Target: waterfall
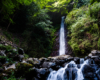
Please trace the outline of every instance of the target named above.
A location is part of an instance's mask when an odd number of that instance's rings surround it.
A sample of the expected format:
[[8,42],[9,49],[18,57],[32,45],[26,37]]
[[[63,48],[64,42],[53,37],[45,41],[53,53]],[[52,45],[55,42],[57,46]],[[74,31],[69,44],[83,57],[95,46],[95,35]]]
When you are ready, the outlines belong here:
[[[84,79],[83,75],[82,70],[84,66],[84,65],[88,64],[88,60],[84,61],[84,58],[80,58],[80,67],[79,69],[77,65],[74,61],[70,61],[69,64],[68,62],[64,68],[61,68],[57,71],[52,71],[49,75],[47,79],[48,80],[83,80]],[[64,17],[62,17],[61,25],[60,32],[60,44],[59,55],[61,55],[65,54],[65,41],[64,28]]]
[[57,71],[52,71],[49,75],[48,79],[46,80],[83,80],[84,78],[82,72],[82,68],[83,70],[84,65],[88,64],[88,60],[84,61],[79,69],[77,67],[76,63],[73,61],[69,62],[64,68],[61,68]]
[[64,55],[65,53],[65,41],[64,28],[64,17],[63,15],[61,22],[60,35],[60,44],[59,55]]

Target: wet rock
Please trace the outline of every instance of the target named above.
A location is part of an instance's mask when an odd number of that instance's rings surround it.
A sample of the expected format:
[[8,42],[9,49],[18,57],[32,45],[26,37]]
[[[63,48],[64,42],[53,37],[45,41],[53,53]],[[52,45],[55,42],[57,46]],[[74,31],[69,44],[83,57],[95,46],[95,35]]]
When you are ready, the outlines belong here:
[[100,51],[96,50],[92,50],[92,52],[91,50],[92,56],[100,56]]
[[98,80],[100,80],[100,67],[96,72],[96,73]]
[[64,80],[75,80],[77,76],[77,69],[76,68],[72,68],[68,67],[70,68],[65,69]]
[[95,69],[96,72],[99,68],[100,67],[96,64],[91,64],[90,66],[94,69]]
[[91,59],[95,59],[100,57],[99,56],[91,56]]
[[55,69],[56,70],[60,69],[62,67],[59,65],[57,65]]
[[46,68],[40,68],[42,69],[37,69],[37,72],[42,76],[44,76],[46,74],[47,70]]
[[44,62],[42,65],[43,68],[50,68],[55,69],[56,68],[56,64],[52,62]]
[[86,60],[92,58],[90,56],[86,56],[84,59]]
[[91,54],[87,55],[91,57],[92,55],[92,53],[89,53]]
[[51,68],[50,67],[48,71],[51,72],[54,70]]
[[88,61],[89,65],[94,64],[94,60],[92,59],[88,59]]
[[63,60],[57,60],[55,61],[57,65],[61,65],[61,66],[67,61]]
[[50,68],[54,69],[56,67],[56,63],[50,62],[49,61],[48,68]]
[[66,60],[71,61],[75,59],[72,57],[70,57]]
[[40,80],[45,80],[48,75],[49,74],[47,69],[45,68],[40,68],[42,69],[37,69],[37,78],[42,79]]
[[23,55],[25,53],[23,49],[21,48],[19,48],[18,51],[19,54]]
[[95,77],[95,69],[93,68],[89,65],[84,65],[84,66],[82,70],[82,71],[84,78],[89,78],[90,79]]
[[95,64],[100,65],[100,59],[99,58],[95,58],[94,60]]
[[80,64],[80,58],[78,57],[74,57],[74,61],[76,64]]

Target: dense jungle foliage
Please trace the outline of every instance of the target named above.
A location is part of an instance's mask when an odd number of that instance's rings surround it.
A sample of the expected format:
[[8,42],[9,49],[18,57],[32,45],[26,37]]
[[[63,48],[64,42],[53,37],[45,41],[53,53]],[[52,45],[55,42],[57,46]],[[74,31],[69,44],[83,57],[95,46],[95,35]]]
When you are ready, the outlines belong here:
[[[23,80],[28,77],[29,78],[32,74],[32,77],[35,70],[33,67],[38,67],[38,63],[39,64],[41,64],[38,60],[34,58],[33,62],[32,60],[34,56],[35,57],[42,59],[41,63],[44,58],[39,58],[42,57],[49,57],[52,52],[55,40],[57,36],[55,36],[56,32],[59,31],[61,20],[61,16],[66,16],[65,20],[65,24],[68,26],[65,29],[69,32],[64,36],[68,36],[68,43],[71,47],[75,56],[83,57],[87,55],[92,49],[100,50],[100,0],[0,0],[0,74],[0,80]],[[15,64],[17,63],[15,71],[14,69],[10,69],[6,70],[6,67],[9,67],[9,65]],[[21,61],[29,59],[27,62],[29,63],[24,63]],[[28,58],[31,57],[30,59]],[[97,61],[98,63],[98,58]],[[35,66],[33,65],[36,64]],[[28,80],[30,79],[25,79]]]
[[94,49],[99,50],[100,50],[100,4],[99,0],[90,0],[90,2],[88,1],[84,4],[86,5],[82,5],[78,8],[75,8],[70,12],[68,14],[65,21],[68,26],[69,34],[67,35],[71,38],[68,43],[70,44],[71,48],[72,48],[75,55],[76,56],[80,56],[82,57],[87,55],[90,51]]
[[59,25],[61,20],[61,16],[65,16],[67,15],[65,22],[67,24],[68,30],[69,42],[68,42],[73,50],[76,56],[83,56],[87,54],[91,49],[100,49],[100,37],[99,39],[100,33],[100,5],[99,0],[1,0],[0,3],[0,28],[2,28],[3,32],[8,39],[13,42],[17,44],[18,46],[23,48],[28,56],[35,57],[47,57],[51,54],[52,50],[52,48],[55,38],[56,38],[55,33],[59,28],[60,27]]

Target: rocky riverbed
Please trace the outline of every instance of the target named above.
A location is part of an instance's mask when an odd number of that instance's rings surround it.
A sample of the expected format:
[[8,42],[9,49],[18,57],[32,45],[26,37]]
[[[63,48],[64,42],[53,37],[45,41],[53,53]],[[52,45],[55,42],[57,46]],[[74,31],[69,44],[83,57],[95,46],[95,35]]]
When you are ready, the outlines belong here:
[[[14,75],[16,79],[18,79],[22,78],[24,80],[47,80],[48,77],[51,72],[55,70],[56,71],[57,71],[61,68],[66,66],[66,64],[70,63],[68,62],[74,61],[77,66],[77,68],[80,68],[81,63],[80,60],[82,58],[77,57],[73,57],[69,55],[64,55],[53,57],[43,58],[45,57],[39,58],[25,58],[24,54],[24,50],[20,48],[17,50],[18,49],[13,49],[9,51],[5,50],[0,50],[0,80],[3,80],[5,76],[7,78],[8,78],[12,75]],[[85,80],[89,79],[87,80],[100,80],[100,51],[94,50],[89,54],[89,55],[82,59],[87,60],[88,60],[88,64],[84,65],[84,66],[82,70],[83,75],[85,79]],[[74,68],[72,67],[74,66],[70,67],[70,68]]]

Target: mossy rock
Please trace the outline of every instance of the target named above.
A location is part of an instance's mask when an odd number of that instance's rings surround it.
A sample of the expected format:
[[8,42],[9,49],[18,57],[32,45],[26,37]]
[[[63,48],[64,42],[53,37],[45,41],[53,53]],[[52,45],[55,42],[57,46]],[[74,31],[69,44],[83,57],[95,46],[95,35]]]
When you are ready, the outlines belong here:
[[32,64],[24,63],[20,63],[16,64],[16,72],[15,73],[17,77],[24,76],[31,70],[29,69],[33,67],[33,65]]
[[4,80],[4,77],[8,77],[8,74],[2,73],[0,75],[0,80]]
[[6,75],[7,73],[9,77],[11,75],[14,74],[15,70],[16,69],[10,69],[12,68],[5,70],[4,72]]
[[34,67],[34,62],[31,60],[27,60],[28,63],[33,65]]

